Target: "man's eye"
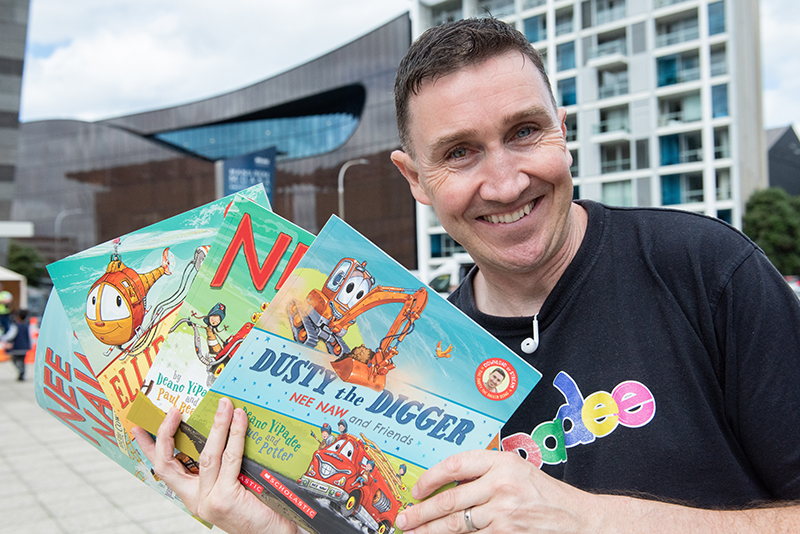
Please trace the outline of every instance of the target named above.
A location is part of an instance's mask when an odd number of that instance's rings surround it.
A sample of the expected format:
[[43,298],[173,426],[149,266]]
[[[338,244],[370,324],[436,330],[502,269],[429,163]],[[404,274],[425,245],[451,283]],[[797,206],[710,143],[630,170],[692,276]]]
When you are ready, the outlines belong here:
[[450,157],[458,159],[461,158],[465,157],[467,154],[466,149],[460,147],[455,149],[450,152]]
[[519,138],[523,138],[528,136],[531,135],[532,131],[530,127],[524,127],[519,129],[516,133],[516,137]]

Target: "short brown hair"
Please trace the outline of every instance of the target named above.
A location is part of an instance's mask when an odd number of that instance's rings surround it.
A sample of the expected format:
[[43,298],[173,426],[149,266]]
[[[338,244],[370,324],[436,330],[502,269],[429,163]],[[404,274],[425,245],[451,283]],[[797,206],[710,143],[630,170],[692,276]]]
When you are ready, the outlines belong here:
[[555,110],[557,106],[553,96],[541,54],[531,45],[523,34],[510,25],[493,17],[464,19],[446,23],[426,30],[411,46],[399,65],[396,77],[394,91],[397,121],[400,139],[404,150],[410,151],[408,104],[411,96],[418,94],[421,85],[428,80],[435,80],[453,73],[465,67],[477,64],[487,59],[515,50],[530,60],[542,76]]

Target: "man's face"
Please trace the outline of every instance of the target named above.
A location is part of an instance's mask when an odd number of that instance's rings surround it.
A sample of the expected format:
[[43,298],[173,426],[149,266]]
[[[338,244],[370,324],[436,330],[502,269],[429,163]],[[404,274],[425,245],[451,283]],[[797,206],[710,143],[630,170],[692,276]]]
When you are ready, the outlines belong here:
[[490,375],[485,385],[489,390],[493,390],[497,388],[501,384],[503,380],[503,376],[497,371],[493,371]]
[[400,151],[393,152],[392,159],[409,182],[415,198],[423,204],[432,205],[444,229],[470,253],[480,268],[502,274],[525,273],[547,266],[561,248],[567,237],[573,189],[569,168],[572,160],[565,143],[564,110],[555,110],[542,77],[530,61],[517,52],[507,52],[424,85],[409,101],[409,134],[411,155]]

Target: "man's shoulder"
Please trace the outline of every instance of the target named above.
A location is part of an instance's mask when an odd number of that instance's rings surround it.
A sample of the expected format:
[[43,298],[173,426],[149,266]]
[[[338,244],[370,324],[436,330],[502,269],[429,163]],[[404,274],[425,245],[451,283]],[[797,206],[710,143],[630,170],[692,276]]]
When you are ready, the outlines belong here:
[[612,207],[589,201],[582,203],[590,213],[589,225],[601,218],[611,231],[611,235],[619,239],[631,239],[639,242],[643,249],[656,252],[661,251],[669,254],[678,251],[694,252],[700,254],[710,253],[727,255],[732,253],[737,256],[745,250],[748,254],[759,248],[752,240],[734,227],[719,219],[698,213],[670,208],[656,207]]

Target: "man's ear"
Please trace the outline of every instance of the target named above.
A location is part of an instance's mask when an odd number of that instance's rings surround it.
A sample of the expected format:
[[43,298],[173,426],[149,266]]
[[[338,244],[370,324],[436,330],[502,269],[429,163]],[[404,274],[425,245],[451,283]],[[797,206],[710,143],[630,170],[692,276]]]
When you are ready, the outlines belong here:
[[430,199],[419,179],[419,174],[413,158],[408,154],[400,150],[396,150],[391,153],[391,158],[394,164],[407,180],[410,186],[411,192],[415,199],[422,204],[431,205]]

